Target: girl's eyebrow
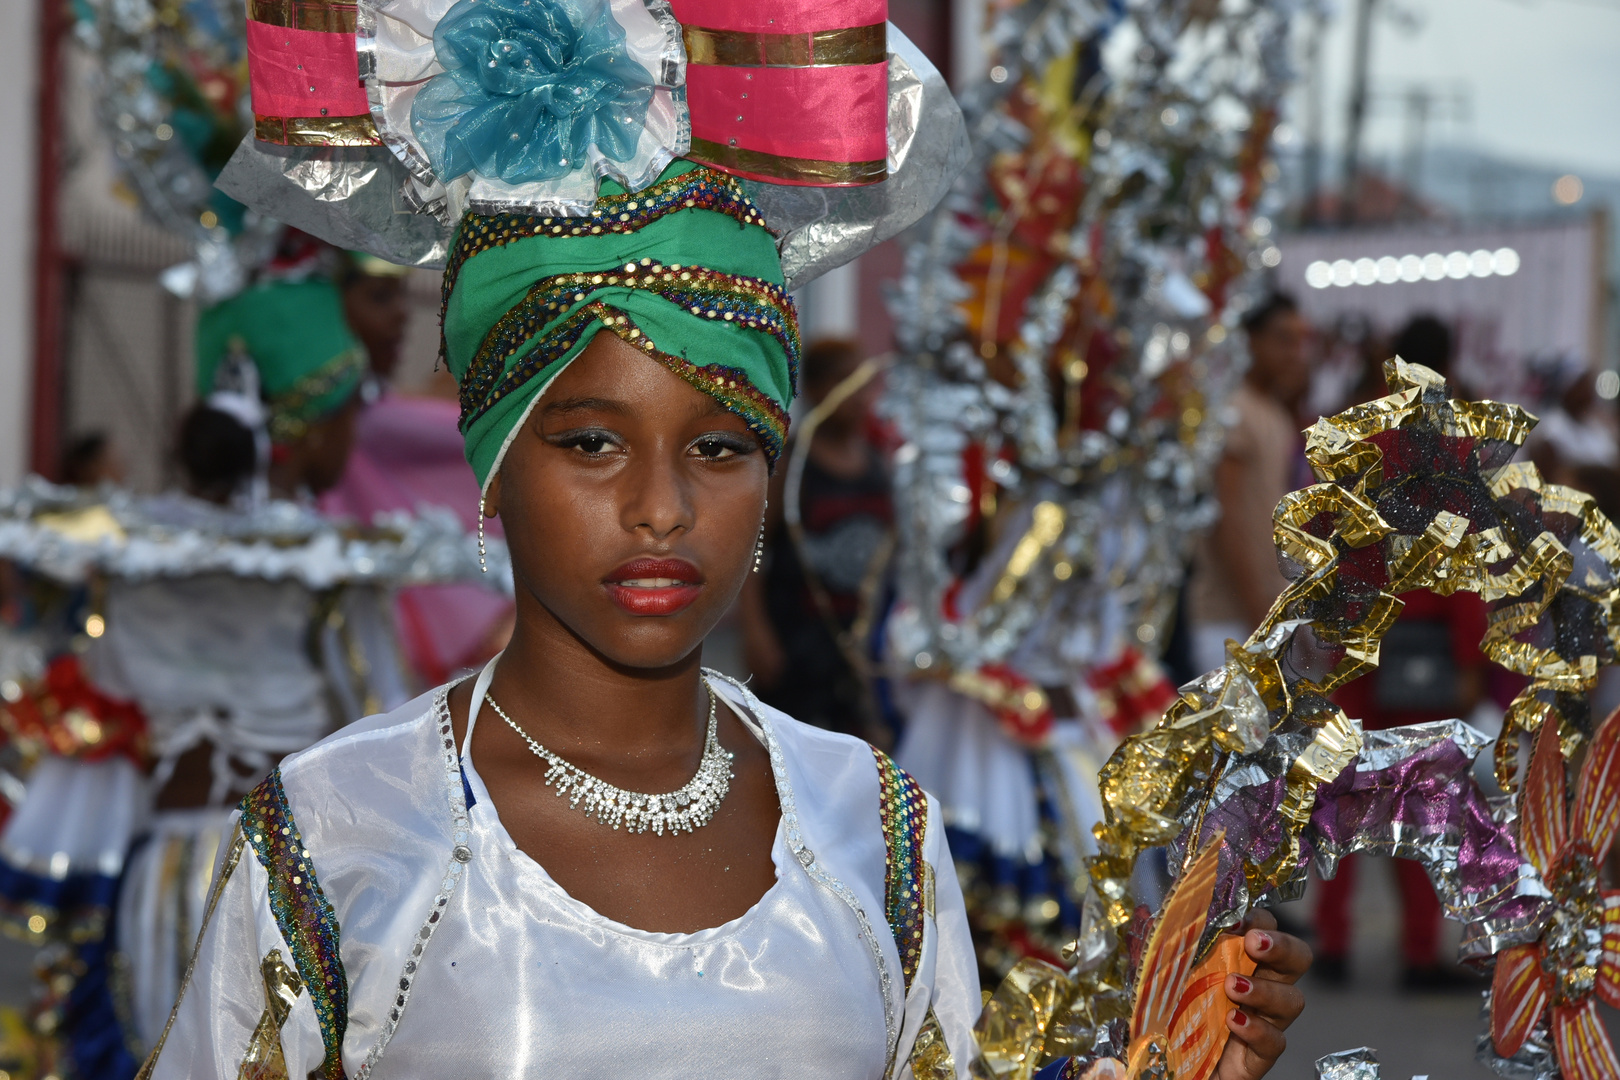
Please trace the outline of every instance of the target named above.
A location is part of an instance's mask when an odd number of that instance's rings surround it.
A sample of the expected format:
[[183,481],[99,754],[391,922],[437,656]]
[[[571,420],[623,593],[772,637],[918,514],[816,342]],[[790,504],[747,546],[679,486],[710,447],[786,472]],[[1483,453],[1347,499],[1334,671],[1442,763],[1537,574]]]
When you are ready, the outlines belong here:
[[626,416],[631,415],[633,411],[627,403],[615,399],[588,397],[581,397],[549,402],[544,407],[543,412],[547,414],[590,411],[607,412]]

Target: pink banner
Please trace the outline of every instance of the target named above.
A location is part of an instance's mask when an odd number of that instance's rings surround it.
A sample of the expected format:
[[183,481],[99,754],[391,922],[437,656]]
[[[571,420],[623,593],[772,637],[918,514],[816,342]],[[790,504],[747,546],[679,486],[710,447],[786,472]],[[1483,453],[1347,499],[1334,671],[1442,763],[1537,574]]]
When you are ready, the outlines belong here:
[[369,114],[369,102],[359,77],[354,34],[291,29],[248,20],[247,31],[252,107],[257,115],[286,117],[353,116]]
[[774,0],[766,4],[758,0],[671,0],[672,10],[677,20],[684,25],[757,33],[809,33],[814,31],[881,24],[887,21],[887,0]]
[[747,68],[689,64],[687,89],[693,136],[723,145],[788,157],[840,162],[877,161],[887,155],[887,65],[790,68]]

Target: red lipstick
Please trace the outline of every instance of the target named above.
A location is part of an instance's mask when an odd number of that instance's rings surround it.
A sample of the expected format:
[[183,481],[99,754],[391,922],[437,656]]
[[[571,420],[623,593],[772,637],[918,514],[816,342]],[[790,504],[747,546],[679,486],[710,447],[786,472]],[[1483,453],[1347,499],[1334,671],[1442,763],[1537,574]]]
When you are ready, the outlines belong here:
[[610,573],[603,582],[611,598],[630,614],[641,616],[665,616],[674,614],[691,605],[700,595],[704,582],[700,571],[686,560],[642,558],[624,564]]

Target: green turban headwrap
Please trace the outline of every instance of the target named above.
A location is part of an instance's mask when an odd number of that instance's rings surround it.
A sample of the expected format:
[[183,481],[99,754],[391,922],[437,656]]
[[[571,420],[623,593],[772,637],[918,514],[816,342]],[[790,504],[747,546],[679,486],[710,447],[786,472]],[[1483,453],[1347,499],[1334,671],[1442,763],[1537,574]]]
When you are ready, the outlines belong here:
[[201,313],[196,332],[196,389],[202,399],[215,390],[219,367],[232,353],[246,355],[258,371],[261,392],[270,414],[269,429],[272,440],[281,444],[299,438],[310,425],[337,410],[354,395],[367,369],[366,354],[347,326],[340,294],[330,281],[315,279],[295,283],[272,282],[256,285]]
[[603,329],[610,330],[743,418],[774,463],[786,438],[788,409],[795,392],[800,345],[794,308],[786,290],[774,239],[735,178],[683,160],[673,163],[654,185],[634,194],[607,180],[589,217],[553,217],[522,214],[464,216],[450,255],[444,282],[443,353],[460,389],[465,453],[484,489],[513,437],[550,381]]

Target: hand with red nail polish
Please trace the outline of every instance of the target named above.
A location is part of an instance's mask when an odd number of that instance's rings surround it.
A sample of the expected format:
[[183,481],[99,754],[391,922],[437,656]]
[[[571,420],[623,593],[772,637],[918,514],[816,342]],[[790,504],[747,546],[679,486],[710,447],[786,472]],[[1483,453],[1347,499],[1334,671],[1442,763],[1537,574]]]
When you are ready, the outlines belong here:
[[1311,949],[1294,936],[1278,932],[1275,917],[1263,910],[1255,910],[1244,927],[1244,950],[1258,964],[1251,978],[1235,974],[1227,975],[1224,991],[1235,1006],[1226,1019],[1230,1037],[1212,1080],[1257,1080],[1271,1069],[1287,1046],[1283,1032],[1304,1010],[1304,995],[1295,984],[1310,965]]

